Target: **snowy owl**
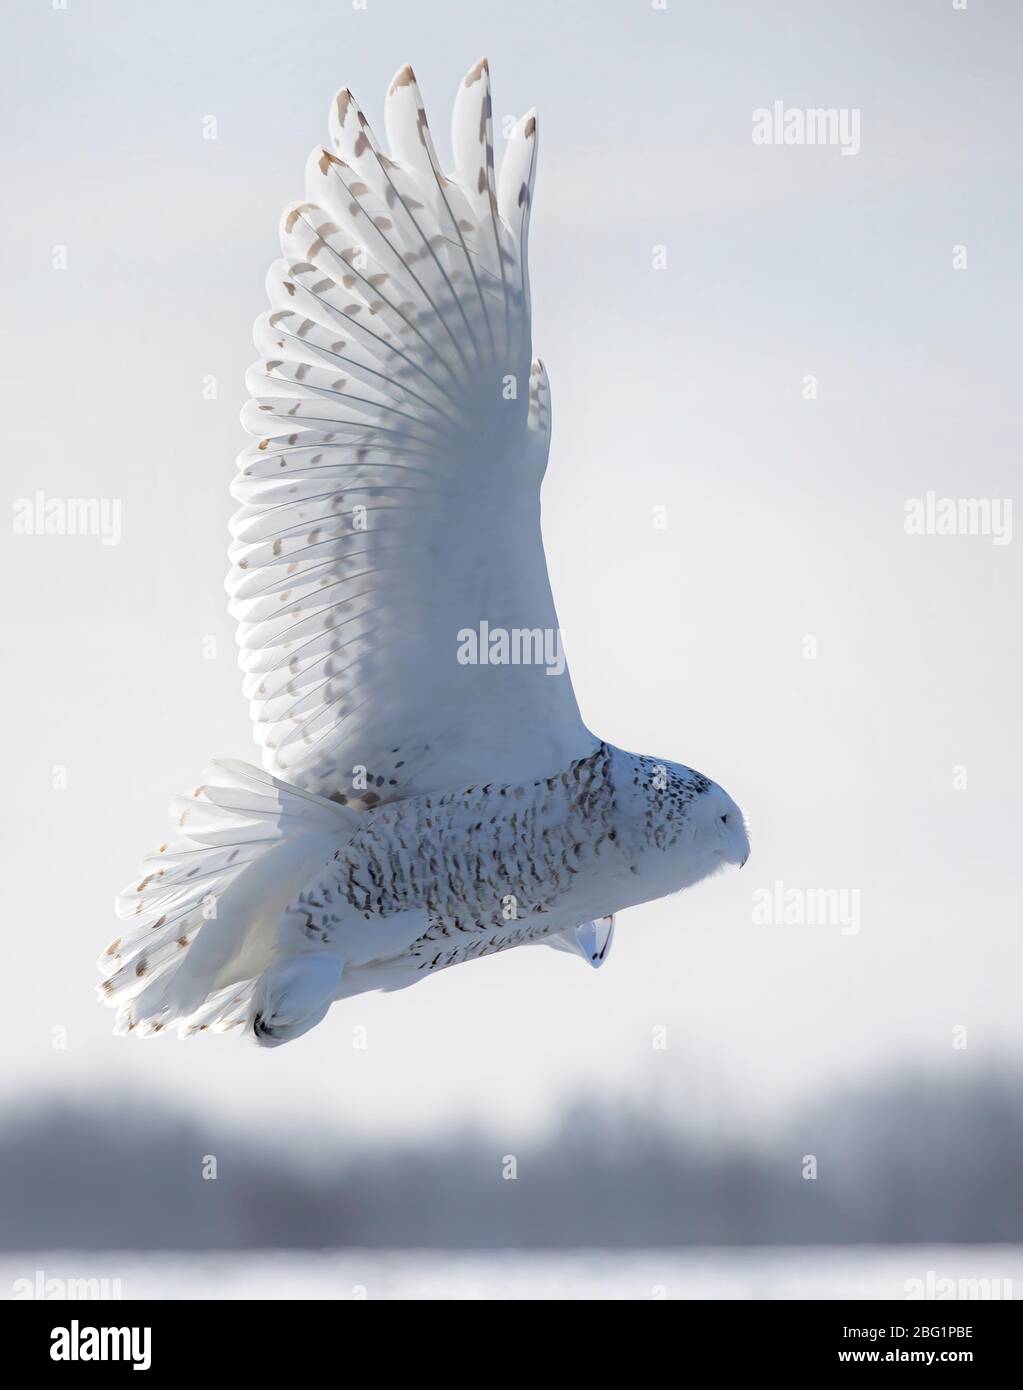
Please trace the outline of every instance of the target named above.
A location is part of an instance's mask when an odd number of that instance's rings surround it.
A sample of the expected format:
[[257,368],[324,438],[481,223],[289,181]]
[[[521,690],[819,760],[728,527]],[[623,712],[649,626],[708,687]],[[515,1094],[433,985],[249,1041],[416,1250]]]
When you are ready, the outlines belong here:
[[147,859],[116,907],[127,928],[102,954],[100,998],[117,1009],[116,1031],[189,1033],[242,1025],[264,1046],[294,1040],[322,1020],[333,1002],[369,990],[397,991],[448,967],[522,944],[547,944],[599,966],[608,955],[615,912],[684,889],[750,853],[742,812],[720,786],[684,765],[623,751],[593,736],[582,723],[563,654],[540,531],[540,489],[548,458],[552,412],[546,370],[532,355],[527,243],[538,144],[536,114],[529,112],[512,128],[498,175],[495,167],[488,63],[482,60],[459,83],[452,121],[453,171],[441,171],[413,70],[402,67],[386,93],[386,153],[347,88],[330,105],[328,144],[313,151],[306,166],[306,197],[283,211],[281,250],[266,279],[270,309],[257,320],[243,423],[254,439],[239,458],[227,585],[262,768],[219,760],[171,807],[172,837]]

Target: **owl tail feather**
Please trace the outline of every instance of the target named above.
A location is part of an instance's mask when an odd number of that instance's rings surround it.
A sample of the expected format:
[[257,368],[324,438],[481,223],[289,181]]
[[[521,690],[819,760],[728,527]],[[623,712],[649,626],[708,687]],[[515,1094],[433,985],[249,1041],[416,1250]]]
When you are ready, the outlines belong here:
[[143,860],[139,879],[116,900],[117,915],[131,925],[99,958],[101,1001],[117,1009],[115,1032],[154,1035],[176,1023],[180,1037],[209,1029],[220,1031],[243,1024],[250,1015],[258,977],[271,965],[280,919],[289,900],[353,832],[358,816],[332,801],[297,788],[243,762],[213,761],[196,790],[171,802],[172,838]]

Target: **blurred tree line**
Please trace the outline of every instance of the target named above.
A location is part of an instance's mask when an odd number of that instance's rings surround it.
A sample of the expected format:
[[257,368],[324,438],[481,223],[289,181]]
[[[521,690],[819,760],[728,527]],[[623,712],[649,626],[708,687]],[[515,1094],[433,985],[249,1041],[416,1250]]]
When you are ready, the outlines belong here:
[[0,1248],[235,1250],[240,1248],[425,1247],[449,1248],[636,1247],[692,1245],[1023,1241],[1023,1114],[1020,1075],[999,1073],[965,1083],[918,1076],[830,1096],[792,1115],[773,1136],[713,1141],[629,1105],[582,1099],[565,1108],[555,1132],[524,1141],[515,1151],[483,1132],[460,1132],[419,1142],[347,1145],[321,1133],[308,1133],[300,1153],[274,1141],[134,1101],[22,1107],[0,1115]]

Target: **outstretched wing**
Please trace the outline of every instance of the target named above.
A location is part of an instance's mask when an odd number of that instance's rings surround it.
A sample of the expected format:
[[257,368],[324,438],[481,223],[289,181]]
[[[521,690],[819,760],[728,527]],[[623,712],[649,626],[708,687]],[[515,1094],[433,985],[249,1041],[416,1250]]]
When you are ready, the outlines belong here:
[[384,153],[347,89],[332,103],[329,146],[313,151],[306,170],[306,200],[286,208],[281,227],[282,256],[267,279],[271,310],[254,327],[261,359],[249,370],[243,423],[258,439],[240,455],[228,584],[255,731],[268,772],[357,807],[440,788],[550,775],[596,746],[582,724],[563,656],[541,539],[539,494],[549,447],[549,395],[543,366],[531,360],[527,235],[537,149],[536,118],[531,112],[514,126],[496,179],[488,69],[484,59],[459,86],[453,117],[454,173],[441,172],[412,68],[401,69],[388,91],[385,112],[390,152]]

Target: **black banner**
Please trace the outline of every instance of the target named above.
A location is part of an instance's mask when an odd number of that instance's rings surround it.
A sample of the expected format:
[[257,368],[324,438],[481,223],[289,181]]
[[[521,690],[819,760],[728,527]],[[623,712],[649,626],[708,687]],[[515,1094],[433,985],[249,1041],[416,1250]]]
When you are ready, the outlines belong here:
[[[52,1368],[70,1380],[90,1371],[183,1376],[193,1383],[209,1378],[281,1375],[292,1379],[326,1363],[338,1369],[349,1355],[372,1359],[374,1345],[381,1350],[381,1369],[392,1373],[395,1350],[432,1361],[434,1338],[471,1347],[473,1331],[499,1337],[501,1369],[536,1374],[540,1344],[533,1337],[509,1336],[481,1307],[468,1318],[463,1310],[419,1308],[413,1332],[357,1344],[349,1340],[363,1332],[378,1336],[389,1326],[384,1311],[367,1300],[338,1302],[34,1301],[0,1304],[6,1363],[22,1365],[29,1373]],[[1019,1317],[1012,1302],[778,1302],[678,1302],[641,1311],[629,1304],[599,1316],[593,1308],[572,1315],[577,1333],[561,1338],[563,1358],[585,1364],[591,1348],[612,1347],[616,1323],[649,1337],[670,1336],[670,1363],[680,1377],[690,1369],[769,1371],[849,1369],[877,1364],[986,1368],[989,1373],[1011,1361],[1019,1344]],[[642,1345],[642,1363],[669,1356],[669,1348],[652,1343]],[[573,1324],[560,1318],[557,1326],[563,1335]]]

